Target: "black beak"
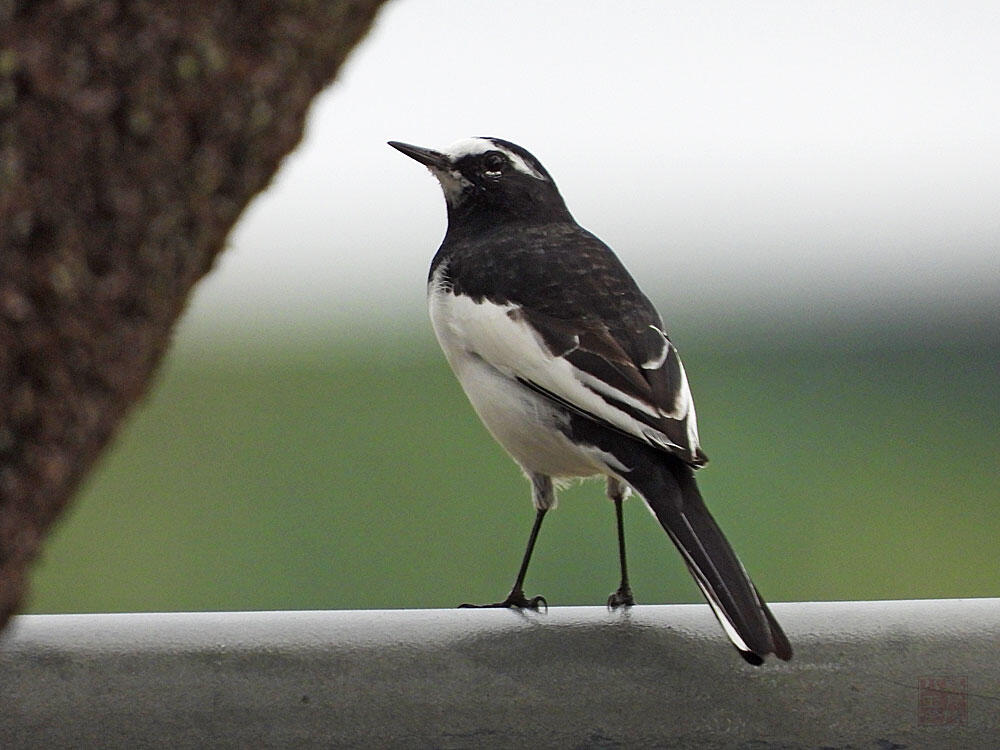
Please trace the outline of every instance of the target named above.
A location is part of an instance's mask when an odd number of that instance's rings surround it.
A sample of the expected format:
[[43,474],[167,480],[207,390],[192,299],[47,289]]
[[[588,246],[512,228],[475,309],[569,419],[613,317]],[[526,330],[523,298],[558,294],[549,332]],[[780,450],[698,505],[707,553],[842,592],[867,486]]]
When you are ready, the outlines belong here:
[[400,142],[390,140],[387,144],[431,169],[449,170],[452,167],[450,159],[445,155],[437,151]]

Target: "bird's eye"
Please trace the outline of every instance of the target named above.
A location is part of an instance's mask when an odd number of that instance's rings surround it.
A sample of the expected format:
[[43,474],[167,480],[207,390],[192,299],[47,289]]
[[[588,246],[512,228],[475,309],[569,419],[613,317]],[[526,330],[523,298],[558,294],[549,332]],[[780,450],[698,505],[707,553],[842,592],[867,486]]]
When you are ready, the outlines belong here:
[[502,173],[504,168],[507,164],[507,160],[505,156],[497,152],[493,152],[485,155],[483,159],[483,165],[484,175],[490,177],[499,177]]

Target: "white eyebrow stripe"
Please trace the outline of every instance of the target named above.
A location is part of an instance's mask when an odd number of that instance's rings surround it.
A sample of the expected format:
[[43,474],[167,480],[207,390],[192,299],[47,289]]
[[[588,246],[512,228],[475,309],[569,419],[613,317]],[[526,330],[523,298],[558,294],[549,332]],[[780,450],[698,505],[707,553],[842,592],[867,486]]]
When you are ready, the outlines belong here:
[[482,154],[491,151],[499,151],[507,156],[516,170],[540,180],[546,180],[545,176],[530,165],[519,155],[500,145],[488,139],[482,138],[467,138],[454,143],[441,152],[455,160],[468,156],[472,156]]

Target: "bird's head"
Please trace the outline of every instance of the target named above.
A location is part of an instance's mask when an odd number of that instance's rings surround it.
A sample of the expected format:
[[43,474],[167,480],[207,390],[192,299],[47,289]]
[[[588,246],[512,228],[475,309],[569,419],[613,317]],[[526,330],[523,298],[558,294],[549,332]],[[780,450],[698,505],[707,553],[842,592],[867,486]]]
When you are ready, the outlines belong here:
[[569,219],[569,215],[564,202],[552,178],[536,158],[520,146],[498,138],[480,137],[462,140],[441,151],[390,141],[389,145],[428,167],[441,184],[447,204],[450,228],[458,223],[487,221],[496,224],[506,221],[550,222]]

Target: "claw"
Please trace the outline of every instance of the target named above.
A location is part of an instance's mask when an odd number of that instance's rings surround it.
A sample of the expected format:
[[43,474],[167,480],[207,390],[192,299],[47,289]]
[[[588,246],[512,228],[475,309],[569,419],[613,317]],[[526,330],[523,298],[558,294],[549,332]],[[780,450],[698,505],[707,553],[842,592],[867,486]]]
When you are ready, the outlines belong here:
[[517,590],[513,590],[504,601],[487,604],[478,604],[462,603],[458,608],[499,608],[526,609],[538,612],[543,606],[546,613],[549,607],[546,600],[543,596],[536,596],[529,599],[525,597],[523,591]]
[[628,587],[620,588],[609,596],[607,602],[607,606],[609,610],[615,610],[621,607],[633,607],[635,603],[631,589]]
[[547,614],[548,606],[546,599],[542,596],[539,595],[532,598],[527,604],[526,608],[530,609],[534,611],[539,611],[540,607],[544,607],[544,610]]

